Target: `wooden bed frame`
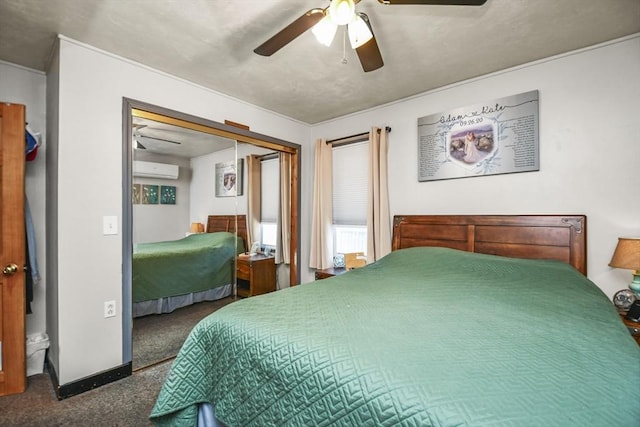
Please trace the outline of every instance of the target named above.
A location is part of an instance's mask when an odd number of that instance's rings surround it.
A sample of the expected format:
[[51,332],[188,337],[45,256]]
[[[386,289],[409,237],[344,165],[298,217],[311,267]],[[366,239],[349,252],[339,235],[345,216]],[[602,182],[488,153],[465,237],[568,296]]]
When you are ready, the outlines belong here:
[[445,247],[472,252],[519,258],[548,259],[559,260],[568,263],[585,275],[587,274],[586,243],[586,216],[581,215],[398,215],[394,217],[392,250],[418,246],[434,246]]
[[207,218],[206,232],[208,233],[225,231],[227,232],[236,233],[236,219],[237,221],[237,236],[243,240],[246,251],[250,250],[247,246],[248,239],[246,221],[246,215],[209,215]]

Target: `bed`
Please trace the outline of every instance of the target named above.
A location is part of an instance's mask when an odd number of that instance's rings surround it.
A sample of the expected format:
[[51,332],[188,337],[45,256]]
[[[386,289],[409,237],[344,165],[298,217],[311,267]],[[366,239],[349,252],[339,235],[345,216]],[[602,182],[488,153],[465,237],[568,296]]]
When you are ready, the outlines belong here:
[[[172,312],[176,309],[199,302],[216,300],[231,295],[233,290],[234,262],[237,254],[244,251],[246,235],[246,220],[244,215],[210,215],[207,222],[206,233],[192,234],[175,241],[138,244],[134,246],[132,265],[132,287],[133,317]],[[240,231],[236,239],[236,221]]]
[[637,396],[640,385],[640,350],[607,297],[586,276],[586,216],[543,216],[399,216],[394,218],[393,252],[375,263],[340,275],[232,303],[207,317],[194,328],[174,361],[152,411],[151,420],[157,425],[285,426],[335,425],[354,426],[555,426],[637,425],[640,413]]

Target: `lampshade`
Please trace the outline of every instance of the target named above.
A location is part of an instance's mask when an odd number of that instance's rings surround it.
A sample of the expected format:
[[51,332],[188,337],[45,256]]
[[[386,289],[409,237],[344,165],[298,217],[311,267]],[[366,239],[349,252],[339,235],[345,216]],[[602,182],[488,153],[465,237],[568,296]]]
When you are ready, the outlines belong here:
[[640,299],[640,238],[619,238],[619,240],[613,256],[609,264],[610,267],[634,270],[632,282],[629,284],[629,288],[634,292],[636,296]]
[[329,15],[330,17],[336,25],[345,25],[352,21],[354,17],[355,13],[355,5],[353,0],[331,0],[331,3],[329,7]]
[[327,47],[331,45],[337,30],[337,26],[328,13],[312,28],[312,32],[318,41],[319,42]]
[[640,237],[638,238],[620,238],[609,265],[610,267],[634,270],[640,270]]
[[190,230],[191,233],[203,233],[204,231],[204,225],[203,223],[195,222],[193,223],[191,223]]
[[369,26],[367,16],[363,13],[357,13],[354,18],[348,25],[348,30],[349,38],[352,48],[355,49],[363,45],[370,40],[373,36],[372,32]]

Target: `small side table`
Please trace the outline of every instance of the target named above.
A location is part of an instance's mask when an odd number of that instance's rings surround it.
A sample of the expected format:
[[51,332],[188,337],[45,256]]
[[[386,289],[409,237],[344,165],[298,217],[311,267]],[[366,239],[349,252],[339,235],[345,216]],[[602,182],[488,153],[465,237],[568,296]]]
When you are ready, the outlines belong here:
[[340,268],[332,267],[334,268],[330,268],[322,270],[316,270],[315,273],[315,280],[320,280],[335,276],[340,275],[346,272],[347,271],[345,267],[338,267]]
[[249,255],[241,254],[236,258],[237,290],[237,295],[241,297],[248,297],[276,291],[276,271],[274,257],[259,254],[255,255]]
[[630,333],[639,345],[640,345],[640,323],[631,321],[631,320],[626,319],[626,313],[619,313],[619,314],[623,322],[627,327]]

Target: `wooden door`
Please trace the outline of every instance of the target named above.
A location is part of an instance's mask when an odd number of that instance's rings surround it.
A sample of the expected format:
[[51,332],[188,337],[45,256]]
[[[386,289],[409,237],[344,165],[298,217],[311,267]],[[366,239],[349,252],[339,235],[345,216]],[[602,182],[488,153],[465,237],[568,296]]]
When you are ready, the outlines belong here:
[[24,267],[26,263],[24,203],[25,135],[25,109],[24,105],[0,103],[0,271],[0,345],[0,396],[24,392],[26,388],[26,358],[25,311],[26,303]]

